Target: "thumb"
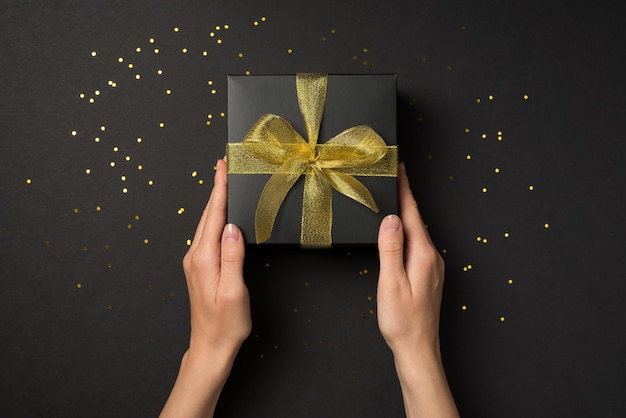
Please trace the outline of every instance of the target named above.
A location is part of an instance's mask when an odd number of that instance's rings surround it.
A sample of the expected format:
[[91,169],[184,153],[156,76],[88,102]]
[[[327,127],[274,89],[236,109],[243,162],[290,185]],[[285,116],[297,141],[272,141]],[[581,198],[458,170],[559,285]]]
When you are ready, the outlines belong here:
[[385,217],[381,223],[379,230],[378,241],[378,246],[380,262],[380,279],[399,279],[405,276],[404,261],[404,236],[402,222],[398,216],[393,214]]
[[222,233],[221,248],[221,265],[220,280],[232,284],[236,283],[237,279],[241,280],[243,276],[243,266],[245,251],[245,244],[241,232],[237,226],[233,224],[226,224]]

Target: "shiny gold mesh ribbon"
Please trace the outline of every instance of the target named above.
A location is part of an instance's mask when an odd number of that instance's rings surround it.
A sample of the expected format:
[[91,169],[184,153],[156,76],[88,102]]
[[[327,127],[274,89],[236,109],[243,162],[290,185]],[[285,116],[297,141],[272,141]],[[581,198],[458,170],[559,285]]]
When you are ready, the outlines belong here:
[[332,243],[332,188],[377,212],[378,208],[369,190],[353,176],[374,176],[397,177],[397,146],[387,146],[382,138],[369,126],[361,125],[347,129],[323,144],[317,144],[319,130],[325,106],[327,79],[325,74],[298,73],[295,78],[299,108],[304,120],[308,138],[308,142],[282,117],[270,114],[263,115],[250,130],[241,143],[228,143],[227,148],[229,174],[272,174],[262,192],[255,215],[256,243],[265,242],[271,235],[276,216],[288,192],[303,173],[305,177],[301,223],[301,247],[330,247]]

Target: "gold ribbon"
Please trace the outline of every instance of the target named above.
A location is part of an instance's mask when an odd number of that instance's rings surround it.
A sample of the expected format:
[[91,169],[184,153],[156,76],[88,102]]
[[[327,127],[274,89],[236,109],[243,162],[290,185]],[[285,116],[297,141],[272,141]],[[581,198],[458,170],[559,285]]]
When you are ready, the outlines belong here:
[[397,146],[387,146],[382,138],[369,126],[361,125],[350,128],[332,138],[323,144],[317,144],[319,130],[325,106],[327,79],[325,74],[298,73],[295,78],[299,107],[305,123],[308,142],[282,117],[270,114],[263,115],[250,130],[241,143],[228,143],[227,148],[229,174],[272,174],[262,192],[255,215],[256,242],[261,243],[269,239],[278,212],[287,194],[301,175],[305,173],[305,179],[301,223],[301,247],[330,247],[332,243],[332,188],[378,213],[376,202],[367,188],[352,175],[397,177]]

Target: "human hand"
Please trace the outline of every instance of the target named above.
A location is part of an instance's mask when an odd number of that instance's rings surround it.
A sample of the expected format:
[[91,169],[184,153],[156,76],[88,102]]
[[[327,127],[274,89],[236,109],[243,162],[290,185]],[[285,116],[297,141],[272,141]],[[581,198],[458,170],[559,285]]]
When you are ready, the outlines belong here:
[[191,313],[191,327],[190,350],[216,349],[237,350],[250,333],[251,325],[249,295],[243,279],[243,266],[245,247],[242,235],[238,227],[232,224],[226,224],[227,188],[226,163],[220,159],[217,163],[213,190],[198,226],[192,243],[183,260],[183,267],[188,287]]
[[393,352],[395,365],[402,390],[407,417],[417,416],[440,417],[457,417],[458,413],[448,385],[443,367],[439,342],[439,321],[444,275],[444,262],[435,248],[423,223],[410,188],[404,165],[400,163],[398,179],[400,217],[393,215],[386,216],[381,223],[378,240],[380,268],[377,296],[378,324],[383,337]]
[[379,232],[380,271],[377,296],[379,326],[384,338],[394,353],[409,347],[422,347],[439,351],[439,318],[444,275],[444,262],[432,243],[422,220],[410,188],[404,165],[400,164],[398,180],[400,217],[391,214],[382,221]]
[[198,226],[192,243],[183,260],[183,267],[188,287],[191,316],[191,334],[189,348],[183,357],[176,382],[160,417],[185,417],[212,416],[219,396],[229,374],[236,355],[241,345],[251,332],[249,293],[243,279],[243,266],[245,247],[241,231],[234,225],[226,223],[227,187],[226,164],[225,160],[218,160],[217,164],[213,190]]

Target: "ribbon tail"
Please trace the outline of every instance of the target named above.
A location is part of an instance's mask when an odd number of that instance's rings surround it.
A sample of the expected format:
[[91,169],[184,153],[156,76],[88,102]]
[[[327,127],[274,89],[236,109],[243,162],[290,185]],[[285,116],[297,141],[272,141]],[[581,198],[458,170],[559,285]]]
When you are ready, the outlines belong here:
[[324,174],[330,185],[345,196],[357,201],[377,213],[380,211],[373,197],[365,185],[350,175],[330,170],[324,170]]
[[303,200],[301,228],[301,246],[305,248],[327,248],[332,246],[332,187],[326,180],[324,176],[311,167],[307,172],[305,182]]
[[263,189],[255,215],[255,226],[256,242],[261,243],[270,238],[276,217],[281,206],[287,194],[304,170],[307,163],[299,160],[289,160],[282,165],[272,176],[268,181]]

